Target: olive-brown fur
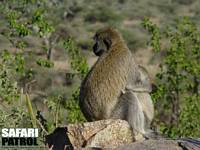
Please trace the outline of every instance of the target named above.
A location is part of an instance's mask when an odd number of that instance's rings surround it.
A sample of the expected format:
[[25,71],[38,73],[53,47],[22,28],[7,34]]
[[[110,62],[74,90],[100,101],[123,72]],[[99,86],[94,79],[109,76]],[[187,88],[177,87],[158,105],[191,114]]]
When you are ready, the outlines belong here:
[[[107,46],[98,46],[101,52],[97,62],[93,66],[83,81],[81,85],[80,94],[80,107],[84,115],[88,121],[92,121],[104,119],[114,118],[118,118],[126,120],[130,123],[131,127],[137,131],[144,133],[145,123],[145,116],[147,121],[151,122],[153,115],[153,105],[150,98],[149,94],[150,90],[148,81],[142,78],[142,72],[138,66],[135,62],[133,56],[122,38],[119,32],[112,28],[109,27],[98,30],[94,37],[98,44],[104,44]],[[148,99],[146,104],[145,99],[145,94],[147,94]],[[147,107],[151,108],[147,110],[142,110],[147,108]],[[147,116],[145,115],[149,113],[147,112],[152,113]],[[141,98],[144,99],[140,101]]]

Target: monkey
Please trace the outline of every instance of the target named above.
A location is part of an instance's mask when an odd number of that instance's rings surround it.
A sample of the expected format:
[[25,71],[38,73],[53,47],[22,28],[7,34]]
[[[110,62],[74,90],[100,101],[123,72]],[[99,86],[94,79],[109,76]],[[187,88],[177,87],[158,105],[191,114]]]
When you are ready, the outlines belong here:
[[[152,90],[151,81],[149,77],[149,75],[147,71],[143,66],[139,65],[138,64],[139,77],[136,83],[132,84],[133,85],[128,84],[126,88],[129,89],[134,92],[135,96],[138,98],[143,109],[142,108],[145,118],[145,129],[152,133],[154,131],[149,130],[152,119],[153,121],[154,113],[154,108],[152,100],[150,94]],[[132,86],[131,88],[129,87]],[[136,86],[133,86],[134,85]]]
[[98,56],[98,60],[96,62],[92,67],[81,84],[80,90],[79,101],[79,105],[85,117],[89,121],[93,121],[105,119],[120,119],[128,121],[133,131],[134,135],[140,134],[144,135],[147,133],[154,115],[154,109],[152,101],[150,96],[151,88],[150,80],[147,72],[144,68],[136,64],[133,55],[127,46],[120,33],[115,29],[111,27],[104,27],[96,32],[94,39],[95,42],[93,47],[93,51],[96,56]]

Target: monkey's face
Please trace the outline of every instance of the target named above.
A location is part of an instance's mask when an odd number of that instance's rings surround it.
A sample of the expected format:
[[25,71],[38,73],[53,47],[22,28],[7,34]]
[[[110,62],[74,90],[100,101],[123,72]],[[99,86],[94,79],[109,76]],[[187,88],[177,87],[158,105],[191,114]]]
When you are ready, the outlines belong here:
[[93,47],[93,51],[96,56],[100,56],[104,53],[109,51],[109,49],[111,46],[111,42],[110,38],[106,35],[99,33],[99,34],[97,33],[94,37],[94,39],[95,43]]

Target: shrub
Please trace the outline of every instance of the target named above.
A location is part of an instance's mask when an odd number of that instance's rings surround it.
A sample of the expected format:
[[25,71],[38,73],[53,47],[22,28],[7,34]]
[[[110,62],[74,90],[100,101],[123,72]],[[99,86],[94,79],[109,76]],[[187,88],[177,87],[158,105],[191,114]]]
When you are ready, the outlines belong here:
[[[87,64],[86,59],[83,57],[82,56],[79,49],[77,47],[72,39],[69,39],[64,42],[64,46],[70,59],[72,69],[75,71],[74,74],[74,75],[78,75],[81,79],[83,79],[87,73],[89,69],[88,65]],[[79,96],[79,86],[78,89],[73,92],[71,97],[67,101],[66,107],[69,111],[68,110],[68,115],[67,119],[69,123],[81,122],[85,121],[85,119],[82,113],[78,104]]]
[[166,55],[161,63],[161,72],[156,75],[156,79],[157,89],[152,95],[155,103],[156,109],[156,121],[162,132],[170,137],[180,137],[184,136],[199,137],[200,135],[200,122],[199,118],[200,112],[200,86],[200,33],[195,24],[191,22],[188,18],[184,18],[177,21],[175,27],[169,27],[162,32],[159,29],[159,28],[148,19],[144,19],[143,25],[150,33],[152,35],[150,44],[156,52],[160,51],[161,45],[160,39],[163,38],[168,40],[169,44],[167,48],[163,50],[166,51]]

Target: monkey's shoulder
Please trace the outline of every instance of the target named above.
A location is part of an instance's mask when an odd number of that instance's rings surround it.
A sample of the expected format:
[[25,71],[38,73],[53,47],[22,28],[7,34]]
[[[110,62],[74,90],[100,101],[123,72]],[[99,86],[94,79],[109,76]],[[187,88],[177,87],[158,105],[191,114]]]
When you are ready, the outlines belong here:
[[89,76],[93,77],[94,79],[97,78],[103,80],[111,80],[116,78],[117,79],[123,77],[121,76],[125,76],[129,75],[127,74],[130,68],[131,57],[128,56],[124,57],[118,57],[118,54],[117,56],[107,57],[106,58],[102,60],[103,59],[98,60],[97,62],[91,70],[89,74]]
[[106,93],[110,95],[116,96],[117,95],[121,92],[121,89],[124,89],[127,82],[129,67],[129,60],[132,57],[124,58],[112,57],[114,58],[109,58],[113,60],[111,61],[107,61],[107,58],[103,60],[101,59],[97,61],[97,62],[92,68],[85,79],[82,84],[82,90],[95,94],[97,92],[101,95],[105,95]]

